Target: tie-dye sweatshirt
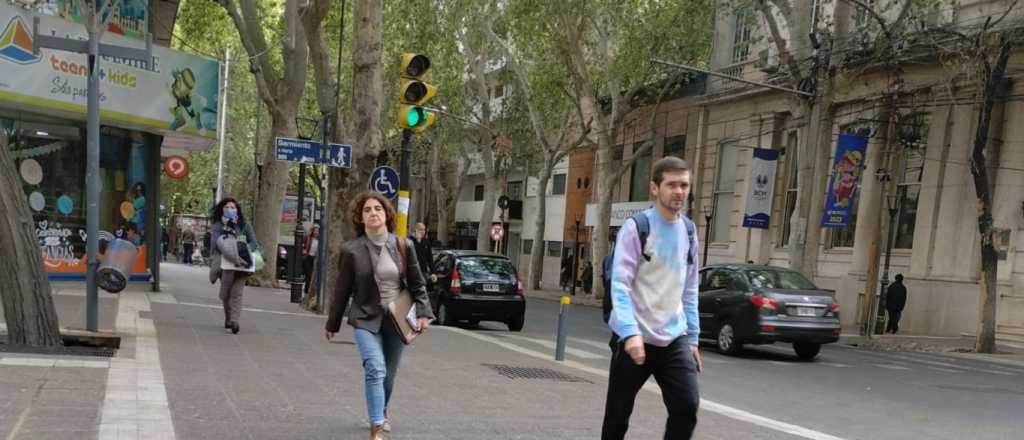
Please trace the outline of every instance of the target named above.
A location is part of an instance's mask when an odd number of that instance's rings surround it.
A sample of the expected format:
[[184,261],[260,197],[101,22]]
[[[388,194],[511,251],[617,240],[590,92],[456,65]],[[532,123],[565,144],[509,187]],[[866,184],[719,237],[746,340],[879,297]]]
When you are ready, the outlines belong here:
[[641,335],[645,343],[657,346],[666,346],[682,335],[688,344],[697,345],[700,331],[698,313],[698,265],[695,257],[695,264],[687,265],[687,258],[690,245],[684,220],[680,218],[672,222],[666,221],[653,207],[643,212],[649,219],[650,231],[646,241],[645,253],[651,258],[647,262],[641,253],[636,223],[628,219],[620,229],[616,240],[611,284],[613,309],[609,321],[610,328],[623,340],[634,335]]

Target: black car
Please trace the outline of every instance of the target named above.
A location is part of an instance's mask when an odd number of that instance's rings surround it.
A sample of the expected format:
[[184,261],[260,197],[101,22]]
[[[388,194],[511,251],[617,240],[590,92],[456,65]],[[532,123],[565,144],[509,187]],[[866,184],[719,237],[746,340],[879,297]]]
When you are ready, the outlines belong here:
[[727,264],[710,266],[700,271],[699,313],[702,338],[715,340],[719,351],[728,354],[738,353],[744,344],[770,344],[776,342],[792,343],[798,357],[809,360],[818,355],[822,344],[836,342],[840,334],[839,304],[836,300],[834,291],[818,288],[799,273],[785,268],[754,265]]
[[446,250],[438,253],[433,265],[432,273],[437,276],[437,281],[432,284],[430,296],[437,320],[443,325],[453,325],[459,321],[466,321],[474,325],[482,321],[503,321],[511,331],[517,332],[522,330],[525,318],[525,302],[520,275],[508,257],[499,254],[473,251]]

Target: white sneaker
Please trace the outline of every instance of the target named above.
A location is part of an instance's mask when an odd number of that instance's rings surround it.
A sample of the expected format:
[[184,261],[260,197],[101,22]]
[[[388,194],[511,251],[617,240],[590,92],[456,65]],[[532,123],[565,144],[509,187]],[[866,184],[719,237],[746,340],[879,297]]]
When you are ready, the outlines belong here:
[[[382,431],[390,433],[391,431],[391,426],[388,420],[386,418],[382,426]],[[368,427],[373,427],[372,422],[368,422]]]

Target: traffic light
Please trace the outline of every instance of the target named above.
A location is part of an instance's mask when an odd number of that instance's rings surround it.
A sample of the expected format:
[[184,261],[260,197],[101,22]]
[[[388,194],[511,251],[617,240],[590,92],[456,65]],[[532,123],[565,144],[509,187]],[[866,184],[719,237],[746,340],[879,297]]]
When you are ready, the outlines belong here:
[[436,94],[436,87],[421,80],[421,78],[430,67],[430,59],[423,54],[403,53],[401,57],[399,88],[399,96],[400,102],[397,123],[399,127],[411,130],[415,133],[420,133],[434,123],[436,116],[423,106]]

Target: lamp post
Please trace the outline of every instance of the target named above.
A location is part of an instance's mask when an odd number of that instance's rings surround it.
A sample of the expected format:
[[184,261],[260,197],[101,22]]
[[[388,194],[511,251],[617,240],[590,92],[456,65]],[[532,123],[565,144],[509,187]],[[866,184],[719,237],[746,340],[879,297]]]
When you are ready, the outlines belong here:
[[711,225],[711,221],[713,216],[714,207],[707,205],[703,205],[701,209],[705,219],[705,235],[703,252],[703,256],[701,260],[701,264],[707,264],[707,258],[709,246],[710,239]]
[[[300,170],[298,184],[298,205],[296,211],[296,219],[294,231],[294,242],[288,260],[290,287],[290,303],[298,303],[302,301],[304,282],[304,274],[301,269],[302,250],[304,249],[304,207],[305,197],[306,163],[300,163]],[[296,126],[299,138],[305,140],[312,140],[316,128],[311,129],[308,127],[314,127],[321,122],[314,119],[296,117]]]
[[[889,216],[888,230],[886,236],[885,253],[885,257],[882,274],[880,282],[880,289],[874,300],[870,315],[868,319],[867,335],[874,334],[880,306],[886,293],[889,282],[889,273],[893,243],[897,227],[896,222],[900,209],[903,187],[899,187],[897,191],[888,193],[885,197],[885,201]],[[886,168],[879,168],[876,172],[876,177],[882,185],[883,190],[886,184],[891,180],[891,176]]]

